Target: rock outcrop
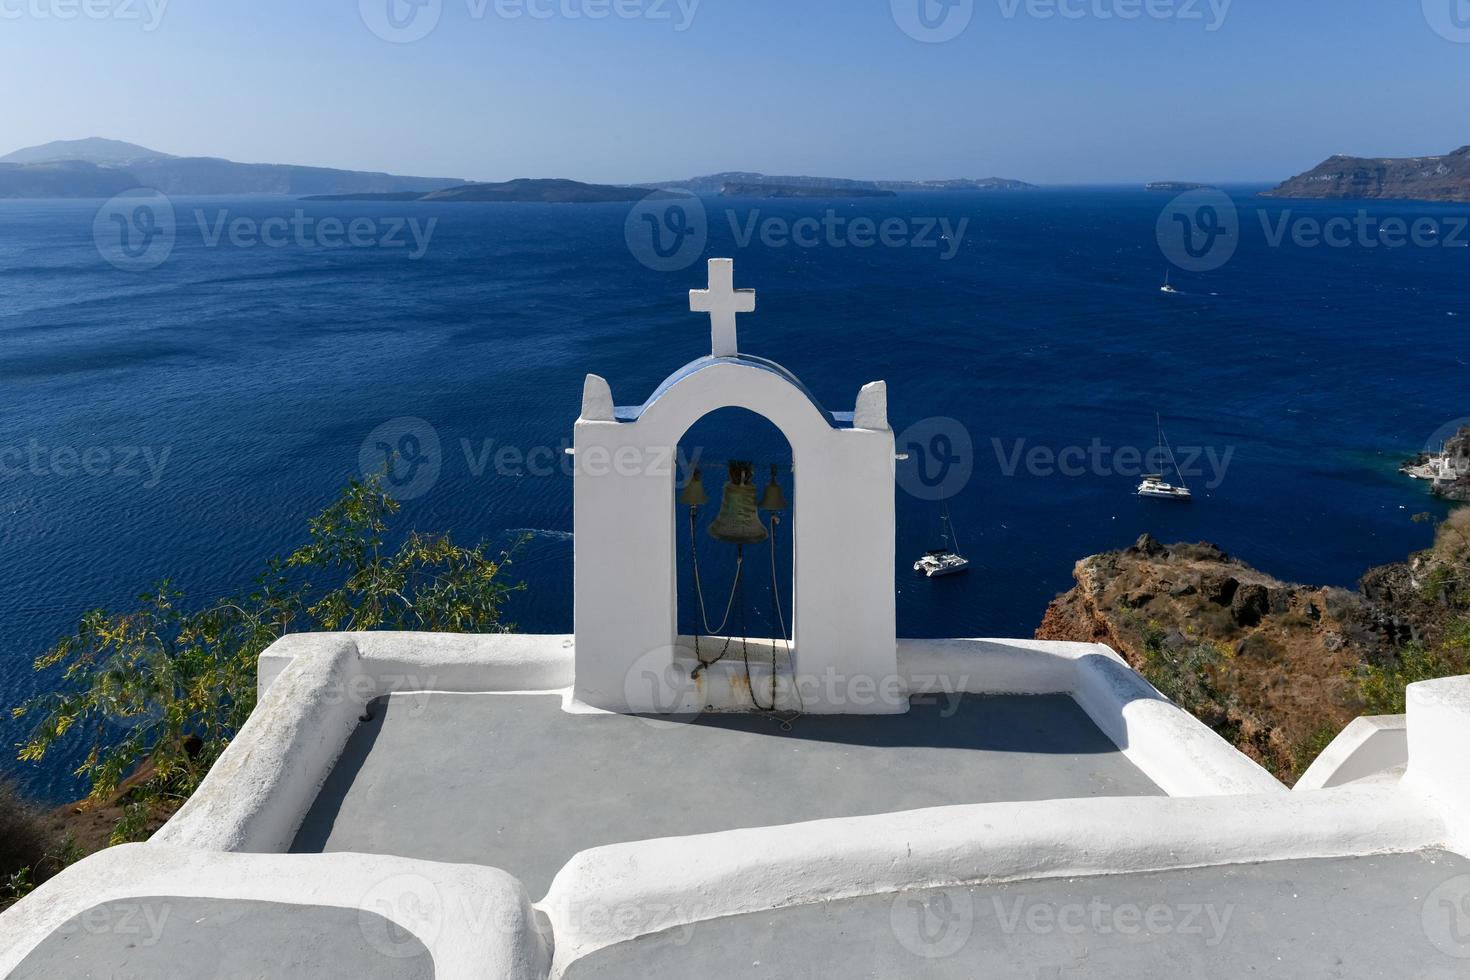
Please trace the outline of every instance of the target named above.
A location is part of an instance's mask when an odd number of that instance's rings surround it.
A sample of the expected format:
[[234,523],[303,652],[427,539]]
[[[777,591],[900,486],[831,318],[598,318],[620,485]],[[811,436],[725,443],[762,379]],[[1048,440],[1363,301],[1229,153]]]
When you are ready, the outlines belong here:
[[1283,198],[1388,199],[1456,202],[1470,201],[1470,145],[1446,155],[1414,158],[1364,158],[1336,155],[1311,170],[1288,180],[1263,196]]
[[1112,647],[1166,693],[1284,780],[1293,782],[1333,736],[1362,712],[1356,676],[1365,665],[1383,663],[1407,643],[1436,644],[1464,610],[1461,579],[1446,570],[1463,568],[1470,555],[1470,508],[1465,508],[1443,526],[1437,546],[1403,563],[1369,571],[1357,592],[1281,582],[1208,544],[1163,545],[1147,534],[1130,549],[1088,557],[1075,567],[1076,587],[1052,602],[1036,635],[1039,639],[1100,642]]

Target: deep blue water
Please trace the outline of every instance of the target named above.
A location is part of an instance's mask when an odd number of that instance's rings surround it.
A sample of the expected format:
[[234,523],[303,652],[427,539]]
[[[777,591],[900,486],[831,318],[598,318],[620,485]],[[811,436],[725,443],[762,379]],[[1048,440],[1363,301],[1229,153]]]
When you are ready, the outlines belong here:
[[[0,202],[0,449],[44,449],[39,475],[12,453],[0,478],[0,546],[7,580],[0,594],[0,701],[13,704],[37,688],[29,662],[89,608],[119,604],[166,575],[195,595],[219,595],[246,584],[266,558],[299,542],[306,522],[358,468],[364,438],[387,420],[414,416],[432,423],[442,443],[442,478],[403,510],[406,525],[505,542],[520,528],[538,532],[512,572],[528,584],[511,617],[526,632],[571,630],[571,479],[479,468],[487,440],[561,460],[588,371],[608,377],[620,403],[640,403],[670,371],[710,350],[707,319],[687,313],[684,291],[704,284],[702,264],[673,274],[647,270],[624,245],[625,206],[325,204],[256,199],[179,201],[180,238],[169,260],[149,273],[120,272],[102,261],[91,237],[97,202]],[[1266,202],[1241,189],[1242,242],[1234,261],[1209,274],[1172,273],[1182,295],[1164,296],[1155,222],[1168,197],[1114,188],[856,201],[734,202],[737,219],[818,215],[970,218],[967,238],[950,262],[933,249],[739,246],[717,200],[707,255],[734,255],[739,285],[759,288],[759,313],[742,318],[742,349],[786,364],[830,410],[849,410],[862,383],[886,378],[895,429],[932,417],[955,418],[974,440],[973,476],[950,502],[963,546],[979,566],[968,578],[917,582],[907,565],[935,540],[937,505],[899,493],[899,630],[909,636],[1030,635],[1080,557],[1153,533],[1164,539],[1210,539],[1284,579],[1351,586],[1369,565],[1400,559],[1430,539],[1410,515],[1433,508],[1421,487],[1395,476],[1394,465],[1444,424],[1470,413],[1465,330],[1470,326],[1470,249],[1270,246],[1255,215],[1353,215],[1358,204]],[[1193,506],[1154,505],[1132,497],[1134,476],[1005,471],[1016,448],[1152,447],[1158,410],[1175,445],[1233,452],[1221,483],[1197,476]],[[413,262],[402,249],[208,247],[189,212],[287,218],[299,206],[312,216],[438,218],[427,254]],[[743,455],[778,460],[784,448],[772,429],[734,417],[711,420],[689,436],[712,461]],[[63,800],[78,789],[60,764],[41,769],[0,761],[33,792]],[[1466,217],[1466,206],[1371,204],[1373,215]],[[763,573],[752,573],[753,626],[769,623]],[[728,583],[728,555],[706,546],[714,593]],[[0,721],[0,744],[18,742],[21,730]],[[135,446],[164,464],[157,482]],[[90,453],[92,475],[70,473]]]

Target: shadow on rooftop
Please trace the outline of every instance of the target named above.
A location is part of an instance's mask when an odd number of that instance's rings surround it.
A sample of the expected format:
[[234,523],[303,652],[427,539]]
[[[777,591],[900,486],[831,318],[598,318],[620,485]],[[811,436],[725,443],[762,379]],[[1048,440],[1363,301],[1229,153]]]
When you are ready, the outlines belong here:
[[1034,754],[1081,755],[1118,753],[1118,749],[1068,695],[1007,696],[979,695],[922,695],[911,698],[911,710],[905,715],[802,715],[789,721],[790,715],[707,713],[688,721],[643,720],[780,739],[877,748],[922,748]]

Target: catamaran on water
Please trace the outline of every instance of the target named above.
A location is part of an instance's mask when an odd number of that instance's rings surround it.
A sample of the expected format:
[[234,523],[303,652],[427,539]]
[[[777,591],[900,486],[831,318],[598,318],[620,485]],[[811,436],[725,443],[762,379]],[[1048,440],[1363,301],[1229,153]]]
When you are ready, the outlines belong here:
[[928,552],[915,563],[914,570],[929,578],[942,577],[962,573],[969,569],[971,562],[959,554],[957,540],[954,535],[951,518],[946,506],[941,518],[944,528],[943,535],[945,546]]
[[1182,501],[1192,500],[1192,493],[1185,483],[1162,427],[1161,416],[1156,416],[1158,439],[1158,449],[1163,451],[1179,482],[1178,486],[1166,480],[1167,473],[1146,474],[1137,490],[1137,495],[1141,497]]

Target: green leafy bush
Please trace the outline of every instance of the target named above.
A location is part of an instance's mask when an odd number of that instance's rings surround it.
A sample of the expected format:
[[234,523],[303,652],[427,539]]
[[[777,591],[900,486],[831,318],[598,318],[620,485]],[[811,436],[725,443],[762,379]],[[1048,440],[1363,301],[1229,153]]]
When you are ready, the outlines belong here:
[[87,754],[76,773],[88,780],[93,801],[109,801],[135,772],[141,777],[128,791],[129,805],[113,841],[136,839],[145,816],[131,804],[181,800],[191,794],[255,707],[256,658],[273,642],[292,631],[358,631],[383,629],[477,633],[509,631],[500,614],[513,587],[501,578],[512,552],[491,555],[484,543],[472,548],[457,546],[450,537],[409,532],[395,549],[387,545],[391,519],[399,509],[377,478],[349,484],[337,500],[309,522],[307,543],[286,557],[271,560],[249,593],[194,606],[168,581],[155,586],[130,613],[94,611],[35,663],[38,671],[60,670],[57,687],[14,710],[15,716],[33,719],[31,735],[20,751],[22,760],[39,761],[69,738],[81,739]]
[[1169,644],[1163,631],[1151,623],[1144,635],[1145,660],[1141,672],[1152,685],[1174,702],[1212,725],[1218,724],[1223,718],[1223,699],[1218,684],[1219,674],[1228,660],[1226,653],[1213,643],[1199,639],[1185,639],[1183,643]]
[[1420,644],[1407,645],[1386,663],[1364,665],[1359,671],[1357,678],[1359,693],[1367,713],[1371,715],[1398,715],[1406,713],[1407,686],[1418,682],[1470,674],[1470,620],[1462,620],[1452,625],[1449,639],[1440,647],[1432,649]]

